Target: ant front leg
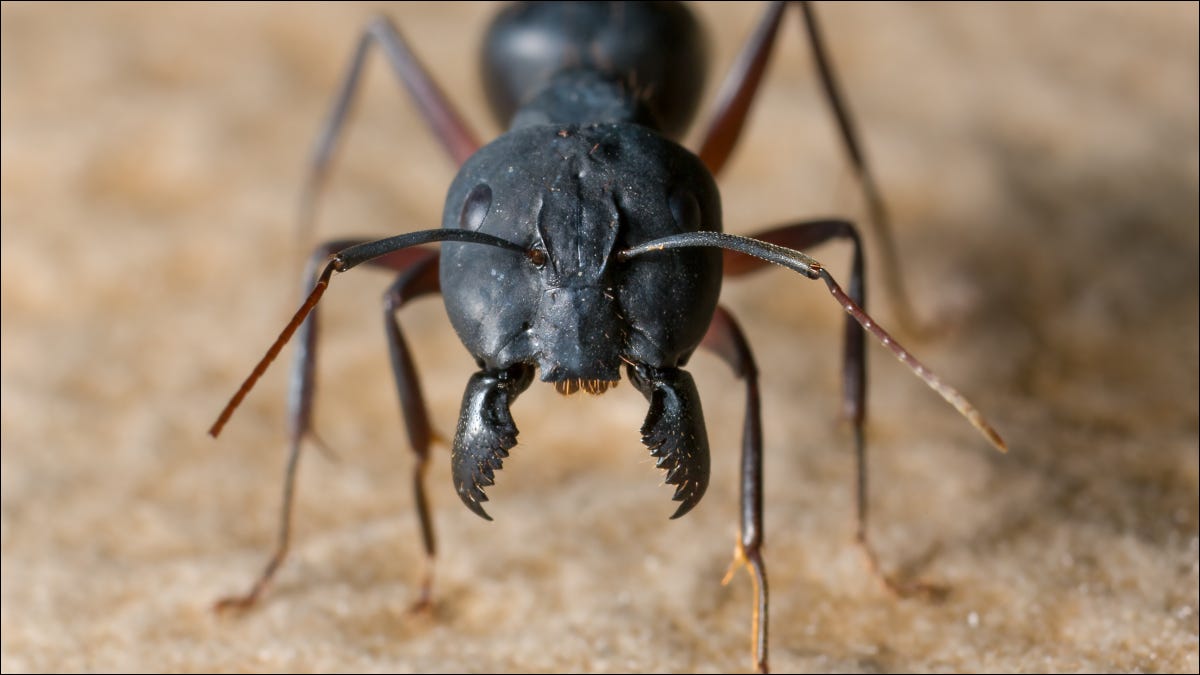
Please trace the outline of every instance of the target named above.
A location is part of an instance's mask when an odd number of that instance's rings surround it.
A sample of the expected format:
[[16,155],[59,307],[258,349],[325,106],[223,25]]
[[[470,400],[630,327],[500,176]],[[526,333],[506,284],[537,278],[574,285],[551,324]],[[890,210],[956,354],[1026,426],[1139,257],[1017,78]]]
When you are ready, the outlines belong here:
[[[852,426],[855,444],[856,468],[856,539],[871,572],[889,592],[899,596],[940,594],[944,589],[922,582],[901,582],[883,571],[868,536],[868,478],[865,436],[867,369],[865,351],[865,331],[853,316],[847,315],[844,328],[843,389],[843,414]],[[865,307],[865,264],[860,234],[850,222],[838,220],[824,220],[797,223],[773,229],[754,235],[753,239],[797,250],[806,250],[834,239],[849,240],[854,246],[847,294],[860,307]],[[726,276],[738,277],[764,268],[770,265],[766,261],[733,251],[725,251],[723,265]]]
[[768,588],[762,549],[764,538],[763,505],[763,449],[760,392],[758,382],[758,370],[751,350],[742,330],[734,318],[725,308],[718,306],[700,346],[713,352],[730,366],[738,378],[744,380],[746,385],[746,406],[742,442],[740,494],[741,515],[739,538],[733,561],[722,583],[727,584],[740,566],[747,565],[754,581],[755,601],[752,628],[752,641],[756,664],[759,672],[767,672]]
[[426,249],[410,249],[406,252],[420,253],[420,257],[404,268],[384,296],[384,318],[393,373],[410,447],[417,457],[413,472],[413,491],[426,559],[425,570],[418,598],[412,610],[426,610],[432,606],[432,594],[436,548],[436,538],[425,485],[431,443],[436,440],[445,443],[433,429],[420,385],[420,378],[397,317],[399,310],[408,302],[421,296],[440,292],[438,273],[439,253]]
[[[395,377],[411,446],[418,459],[414,473],[414,492],[427,560],[427,569],[416,608],[427,606],[431,596],[435,539],[423,483],[430,442],[435,439],[419,384],[419,378],[394,314],[405,304],[416,297],[440,291],[437,280],[437,252],[421,248],[399,250],[373,260],[369,264],[398,272],[399,276],[385,295],[385,321]],[[303,440],[310,438],[328,452],[327,448],[312,428],[319,313],[315,307],[299,327],[289,389],[288,420],[289,449],[284,478],[283,493],[276,545],[270,560],[250,590],[242,595],[223,598],[216,603],[216,610],[247,609],[255,604],[268,587],[287,556],[290,544],[296,478]],[[311,256],[302,282],[305,292],[310,288],[318,270],[332,254],[367,240],[339,240],[328,242],[317,248]]]
[[884,278],[900,322],[915,333],[921,330],[905,289],[889,216],[876,180],[870,167],[847,99],[842,93],[811,2],[776,2],[770,3],[755,31],[739,54],[718,91],[713,115],[697,153],[714,176],[720,172],[735,148],[758,90],[776,40],[783,14],[788,5],[797,5],[802,11],[806,33],[825,98],[835,119],[841,142],[863,193],[870,225],[879,240],[883,255]]
[[300,222],[302,233],[306,238],[312,228],[318,196],[327,176],[330,163],[359,87],[366,57],[372,44],[379,45],[397,78],[407,89],[435,136],[458,167],[481,146],[476,136],[410,48],[400,32],[388,18],[381,16],[372,20],[364,29],[314,148],[300,202]]

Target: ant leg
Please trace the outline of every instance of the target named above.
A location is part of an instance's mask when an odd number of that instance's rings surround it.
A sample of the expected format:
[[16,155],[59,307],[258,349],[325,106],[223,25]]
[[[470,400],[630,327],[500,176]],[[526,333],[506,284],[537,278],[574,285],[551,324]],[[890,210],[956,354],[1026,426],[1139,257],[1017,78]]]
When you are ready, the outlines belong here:
[[[865,332],[852,315],[847,315],[844,332],[843,388],[843,414],[852,426],[855,444],[856,468],[856,539],[869,570],[889,592],[899,596],[918,594],[937,594],[942,589],[920,582],[901,582],[884,572],[868,536],[868,489],[867,458],[864,428],[866,413],[866,379]],[[854,250],[847,295],[861,307],[865,307],[865,268],[861,238],[853,224],[845,221],[830,220],[805,222],[775,228],[753,236],[758,240],[799,250],[808,249],[833,239],[849,239],[853,244]],[[742,276],[770,265],[766,261],[726,249],[723,262],[726,276]]]
[[697,154],[713,175],[719,174],[735,147],[758,89],[777,35],[785,3],[777,1],[771,3],[755,31],[735,60],[719,89],[714,106],[714,113]]
[[373,241],[359,240],[329,243],[319,248],[311,258],[306,275],[306,285],[325,258],[329,258],[302,304],[218,415],[207,433],[217,438],[234,413],[283,348],[299,330],[301,334],[301,348],[297,350],[293,372],[289,410],[291,441],[279,535],[275,551],[269,564],[248,594],[224,599],[215,604],[217,610],[252,606],[269,584],[286,555],[289,546],[292,499],[301,438],[311,434],[311,405],[314,388],[316,317],[314,313],[335,272],[344,272],[366,263],[403,272],[418,261],[426,260],[432,253],[413,248],[423,244],[447,241],[491,246],[529,256],[528,249],[492,235],[468,230],[437,229],[417,231]]
[[[900,272],[900,265],[889,217],[876,181],[870,168],[846,97],[842,94],[811,3],[798,2],[804,18],[805,28],[824,94],[836,121],[841,141],[863,193],[871,227],[878,237],[882,251],[885,281],[900,322],[911,331],[920,333],[920,325],[911,306]],[[778,28],[787,3],[773,2],[730,69],[718,92],[714,115],[697,154],[715,176],[722,169],[736,144],[759,86],[778,32]]]
[[847,99],[841,91],[811,2],[800,2],[807,36],[824,93],[836,120],[844,148],[853,167],[866,203],[869,222],[878,239],[883,258],[884,281],[891,301],[895,306],[898,320],[910,331],[920,333],[924,331],[912,308],[900,269],[899,257],[888,214],[875,178],[869,167]]
[[[311,434],[312,402],[314,387],[316,338],[318,313],[314,310],[299,328],[298,347],[295,353],[289,386],[288,419],[289,450],[285,470],[282,501],[275,549],[266,566],[249,591],[244,594],[220,598],[214,605],[215,611],[246,610],[253,606],[267,589],[289,552],[295,486],[302,441]],[[342,249],[345,242],[330,242],[317,248],[311,256],[303,274],[302,287],[306,293],[317,271],[330,254]]]
[[[854,248],[847,294],[860,306],[865,306],[865,266],[863,249],[860,236],[852,224],[840,219],[803,222],[776,228],[754,235],[754,239],[798,250],[806,250],[832,239],[849,239]],[[865,494],[865,453],[862,442],[862,429],[866,414],[866,365],[864,332],[853,317],[847,316],[844,332],[843,391],[843,414],[855,430],[859,461],[860,492]],[[723,258],[724,275],[734,277],[741,276],[769,266],[766,261],[726,249]],[[860,529],[866,519],[865,500],[860,493]]]
[[755,595],[755,607],[752,626],[752,639],[757,668],[761,672],[767,672],[768,599],[767,579],[761,550],[764,537],[762,483],[763,474],[761,409],[757,366],[743,331],[729,312],[719,305],[700,345],[715,353],[731,367],[737,377],[746,382],[746,409],[742,440],[741,485],[740,493],[741,511],[740,533],[733,561],[722,583],[728,583],[739,567],[747,565],[754,581]]
[[367,53],[372,44],[379,44],[398,79],[407,89],[436,137],[456,164],[461,165],[481,146],[477,138],[413,52],[393,23],[381,15],[369,22],[360,37],[349,67],[335,96],[332,108],[320,131],[312,155],[300,202],[300,224],[302,237],[306,238],[312,229],[317,198],[326,179],[331,159],[358,89]]
[[[245,594],[220,598],[214,608],[218,611],[247,609],[253,606],[267,589],[289,552],[296,477],[302,444],[306,438],[313,438],[321,448],[326,448],[312,429],[312,418],[318,326],[318,313],[315,307],[299,327],[298,344],[294,357],[289,388],[288,415],[289,450],[285,471],[281,509],[275,549],[265,568],[249,591]],[[401,271],[427,264],[431,257],[436,262],[436,252],[415,248],[397,251],[370,262],[374,265]],[[370,240],[354,239],[330,241],[318,247],[311,255],[303,277],[302,285],[306,293],[317,273],[331,254]],[[424,408],[414,380],[410,388],[416,392],[417,403],[411,409]],[[411,406],[406,403],[405,409],[407,417]],[[423,527],[428,516],[423,513]]]
[[418,599],[411,608],[416,611],[432,607],[432,592],[436,551],[436,539],[425,486],[431,443],[436,440],[444,442],[432,428],[414,362],[400,327],[397,314],[403,305],[420,296],[440,292],[437,252],[424,249],[410,249],[426,255],[402,272],[384,295],[384,316],[392,367],[408,437],[417,461],[413,473],[413,489],[425,555],[426,567]]

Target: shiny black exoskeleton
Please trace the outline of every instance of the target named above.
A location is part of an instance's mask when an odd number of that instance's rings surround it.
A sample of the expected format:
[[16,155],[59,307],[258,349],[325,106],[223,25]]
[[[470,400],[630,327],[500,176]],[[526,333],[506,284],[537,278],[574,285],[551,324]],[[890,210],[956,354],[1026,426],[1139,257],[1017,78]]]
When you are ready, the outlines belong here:
[[[517,126],[472,156],[449,189],[443,227],[475,230],[506,239],[536,252],[533,259],[515,256],[509,251],[466,244],[443,244],[441,285],[448,315],[464,344],[483,369],[469,387],[453,448],[454,480],[459,493],[472,509],[483,516],[479,503],[505,451],[516,442],[506,406],[520,392],[532,368],[566,394],[580,388],[597,394],[618,380],[626,363],[638,388],[650,399],[658,436],[681,439],[660,465],[671,469],[669,483],[678,484],[679,516],[701,498],[708,479],[708,450],[698,398],[690,377],[678,370],[701,341],[712,318],[720,288],[721,256],[716,249],[689,249],[624,261],[615,260],[617,251],[675,233],[721,230],[719,198],[708,172],[694,155],[645,127],[618,118],[593,124],[552,115],[549,122]],[[533,159],[516,165],[511,157]],[[559,88],[575,84],[559,79]]]
[[645,430],[682,503],[674,515],[683,515],[699,501],[708,483],[709,454],[698,394],[689,374],[678,370],[700,343],[712,319],[720,289],[721,255],[717,249],[690,249],[626,261],[615,260],[617,251],[671,234],[721,230],[720,200],[713,180],[700,159],[665,136],[664,132],[681,133],[695,110],[703,82],[704,47],[698,26],[684,6],[671,3],[530,3],[511,6],[493,22],[484,45],[484,77],[496,116],[511,119],[509,131],[474,154],[463,166],[448,192],[442,227],[489,233],[536,252],[531,260],[504,250],[461,244],[443,245],[440,280],[448,316],[466,347],[483,369],[469,384],[453,448],[453,474],[457,492],[474,512],[487,516],[479,505],[517,434],[506,407],[527,384],[533,369],[563,392],[601,392],[619,379],[622,364],[652,405]]
[[[442,227],[373,241],[339,239],[316,249],[305,283],[325,264],[307,300],[213,425],[215,437],[253,384],[295,332],[299,340],[289,408],[291,442],[278,546],[268,566],[249,593],[221,601],[220,608],[253,605],[288,552],[293,488],[301,441],[312,434],[317,305],[333,274],[364,263],[397,273],[383,303],[392,367],[416,464],[413,482],[424,547],[431,562],[437,550],[424,482],[433,436],[416,369],[396,314],[410,299],[441,292],[449,320],[479,368],[467,384],[452,448],[453,484],[467,507],[487,519],[481,504],[518,435],[509,406],[538,377],[563,393],[603,393],[620,379],[622,370],[649,403],[641,438],[675,490],[676,518],[697,505],[708,485],[711,456],[696,384],[682,366],[702,346],[730,365],[747,390],[741,466],[741,523],[734,562],[747,565],[755,581],[754,654],[759,671],[767,667],[767,586],[763,560],[762,441],[757,367],[745,337],[729,311],[717,305],[723,276],[740,276],[774,263],[823,283],[846,312],[843,410],[854,428],[858,465],[858,540],[883,582],[901,588],[878,571],[866,534],[864,334],[872,334],[1000,447],[1004,444],[967,401],[918,362],[863,311],[865,269],[858,230],[845,220],[798,221],[764,231],[752,239],[723,233],[719,195],[714,180],[736,143],[788,3],[773,2],[719,91],[714,113],[696,155],[676,143],[698,108],[706,72],[704,42],[695,19],[680,2],[518,3],[503,11],[492,24],[483,48],[483,76],[494,112],[508,131],[482,148],[389,21],[378,18],[366,28],[317,144],[300,214],[307,223],[359,82],[365,56],[372,44],[380,47],[448,153],[461,165],[446,197]],[[815,62],[873,221],[885,236],[885,212],[833,74],[810,6],[800,3]],[[855,245],[847,293],[821,264],[799,251],[835,238]],[[427,570],[419,605],[431,601],[432,572]],[[440,242],[440,250],[419,247]]]

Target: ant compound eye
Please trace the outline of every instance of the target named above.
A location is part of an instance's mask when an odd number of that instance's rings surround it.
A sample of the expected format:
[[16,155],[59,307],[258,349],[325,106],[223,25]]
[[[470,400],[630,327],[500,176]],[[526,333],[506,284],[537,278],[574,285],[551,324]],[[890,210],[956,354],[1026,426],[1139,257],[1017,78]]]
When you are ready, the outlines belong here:
[[475,186],[466,197],[459,220],[460,228],[468,230],[478,230],[482,225],[488,213],[492,200],[492,189],[486,184],[482,183]]
[[543,249],[535,247],[528,250],[527,255],[528,259],[537,267],[540,268],[545,265],[547,258],[545,251]]
[[690,190],[681,187],[675,189],[669,199],[669,205],[674,221],[681,231],[690,232],[699,231],[701,227],[701,211],[697,200]]

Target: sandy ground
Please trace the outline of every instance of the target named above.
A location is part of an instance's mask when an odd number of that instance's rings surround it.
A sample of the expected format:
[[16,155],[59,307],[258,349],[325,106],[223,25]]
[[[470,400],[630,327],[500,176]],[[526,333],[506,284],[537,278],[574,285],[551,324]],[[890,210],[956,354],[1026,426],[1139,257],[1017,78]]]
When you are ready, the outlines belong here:
[[[350,4],[289,6],[28,5],[3,4],[2,595],[0,667],[14,671],[743,671],[749,668],[750,578],[720,587],[736,528],[736,456],[743,393],[722,364],[705,354],[693,359],[714,449],[714,483],[700,508],[680,521],[637,435],[646,404],[627,383],[602,397],[559,398],[549,386],[533,387],[514,408],[522,439],[491,491],[493,524],[472,516],[453,494],[445,452],[432,465],[431,486],[440,542],[437,609],[429,616],[408,614],[422,566],[409,482],[411,461],[390,385],[378,302],[387,278],[368,271],[340,277],[330,292],[317,425],[339,459],[309,453],[302,466],[294,553],[266,603],[244,617],[216,617],[208,608],[218,596],[247,588],[272,545],[283,456],[285,367],[274,368],[216,443],[203,432],[294,307],[301,247],[294,237],[294,207],[309,146],[360,28],[377,7]],[[827,32],[893,211],[916,305],[936,333],[910,346],[986,411],[1013,448],[1003,457],[880,349],[872,347],[873,536],[888,567],[951,586],[943,602],[892,599],[870,580],[853,545],[852,460],[848,430],[837,420],[839,312],[821,287],[777,271],[726,288],[724,301],[744,321],[764,371],[772,663],[777,671],[1195,671],[1198,666],[1197,5],[1196,4],[823,6]],[[721,178],[727,230],[743,234],[798,217],[860,212],[794,20],[790,21],[740,153]],[[452,168],[377,61],[321,214],[321,236],[380,235],[436,226]],[[388,8],[477,130],[497,134],[479,94],[473,49],[491,8],[416,4]],[[449,435],[472,361],[459,347],[438,302],[418,303],[403,314],[438,428]],[[752,3],[702,6],[720,73],[761,9]],[[833,245],[816,255],[844,271],[847,249]],[[895,323],[886,295],[872,287],[881,320]]]

